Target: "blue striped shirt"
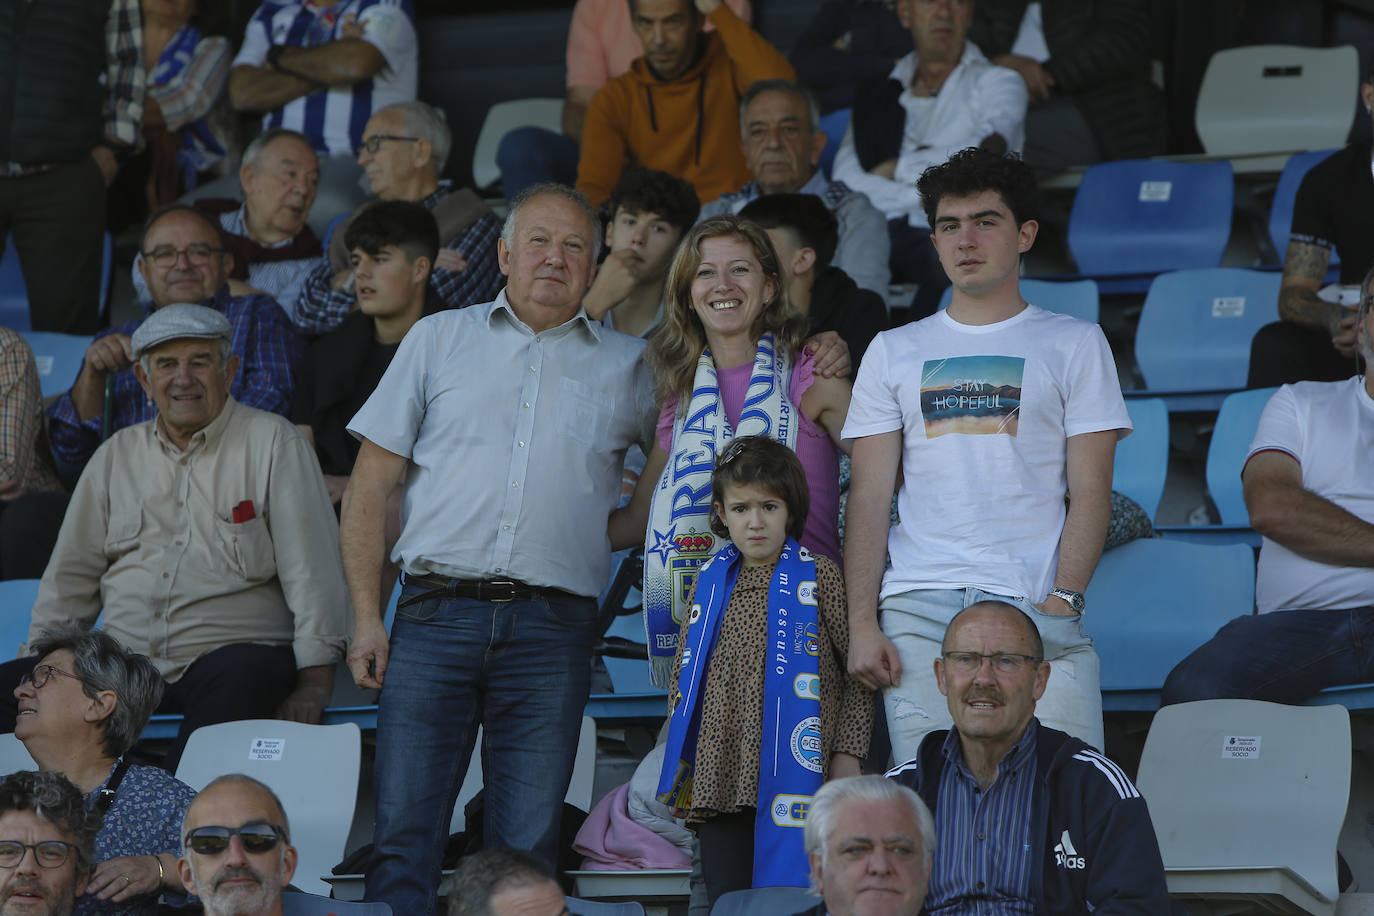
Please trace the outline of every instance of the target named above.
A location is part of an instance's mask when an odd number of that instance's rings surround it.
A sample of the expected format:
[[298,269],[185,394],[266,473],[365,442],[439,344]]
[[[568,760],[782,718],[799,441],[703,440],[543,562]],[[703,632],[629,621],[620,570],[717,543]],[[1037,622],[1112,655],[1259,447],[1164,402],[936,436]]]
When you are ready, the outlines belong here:
[[942,750],[948,761],[941,774],[935,818],[937,845],[931,872],[926,907],[931,915],[976,914],[983,916],[1034,914],[1031,892],[1032,847],[1030,833],[1032,804],[1036,774],[1036,728],[1030,727],[1000,762],[994,782],[983,792],[964,759],[957,729],[950,730]]
[[285,2],[271,0],[261,5],[248,24],[234,66],[265,66],[268,50],[275,45],[312,48],[349,36],[355,26],[363,28],[360,38],[376,47],[385,59],[385,66],[371,78],[333,85],[286,103],[264,115],[263,129],[284,126],[303,133],[319,153],[352,156],[361,143],[363,128],[373,112],[396,102],[415,100],[418,81],[418,43],[411,0],[346,0],[324,8],[311,1]]

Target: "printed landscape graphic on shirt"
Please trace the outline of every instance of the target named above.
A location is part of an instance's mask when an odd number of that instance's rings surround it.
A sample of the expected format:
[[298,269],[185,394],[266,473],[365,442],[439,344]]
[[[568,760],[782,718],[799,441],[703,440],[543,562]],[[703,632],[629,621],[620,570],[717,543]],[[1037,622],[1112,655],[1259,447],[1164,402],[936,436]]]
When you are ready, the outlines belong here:
[[1017,437],[1025,359],[997,355],[981,356],[975,355],[925,361],[922,368],[921,405],[927,439],[949,434],[986,435],[1002,434]]

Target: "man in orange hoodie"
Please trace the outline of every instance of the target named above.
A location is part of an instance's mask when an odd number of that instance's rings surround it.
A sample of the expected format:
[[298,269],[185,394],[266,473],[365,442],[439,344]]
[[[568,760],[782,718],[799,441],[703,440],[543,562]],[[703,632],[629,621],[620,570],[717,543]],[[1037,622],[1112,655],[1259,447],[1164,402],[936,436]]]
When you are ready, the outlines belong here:
[[[737,113],[743,92],[757,80],[795,77],[785,57],[719,0],[630,0],[632,22],[646,52],[624,74],[611,81],[594,96],[585,119],[577,185],[596,205],[606,200],[627,163],[667,172],[691,182],[701,200],[713,200],[751,179],[741,148]],[[711,34],[701,32],[708,19],[716,29]]]

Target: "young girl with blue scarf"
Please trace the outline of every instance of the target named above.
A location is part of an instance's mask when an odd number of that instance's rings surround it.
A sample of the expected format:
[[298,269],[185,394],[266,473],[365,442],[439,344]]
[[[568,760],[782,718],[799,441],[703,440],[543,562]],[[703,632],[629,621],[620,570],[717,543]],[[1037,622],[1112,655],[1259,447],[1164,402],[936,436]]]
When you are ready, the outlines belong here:
[[724,892],[756,886],[807,886],[809,874],[802,829],[810,801],[824,780],[859,774],[870,736],[873,693],[847,674],[848,623],[843,578],[831,559],[810,553],[797,542],[810,505],[805,473],[793,450],[766,437],[737,437],[723,450],[712,475],[712,531],[732,542],[700,569],[681,629],[674,672],[668,742],[658,792],[699,834],[703,878],[711,904]]

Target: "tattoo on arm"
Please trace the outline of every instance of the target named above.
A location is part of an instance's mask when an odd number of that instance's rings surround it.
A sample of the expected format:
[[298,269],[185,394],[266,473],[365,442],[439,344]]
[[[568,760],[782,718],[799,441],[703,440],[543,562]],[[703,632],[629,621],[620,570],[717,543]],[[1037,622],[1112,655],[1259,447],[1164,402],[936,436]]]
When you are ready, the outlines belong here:
[[1316,294],[1330,262],[1330,250],[1323,246],[1290,240],[1286,252],[1282,285],[1280,290],[1278,306],[1280,317],[1285,320],[1316,328],[1329,329],[1342,312],[1340,306],[1320,300]]

